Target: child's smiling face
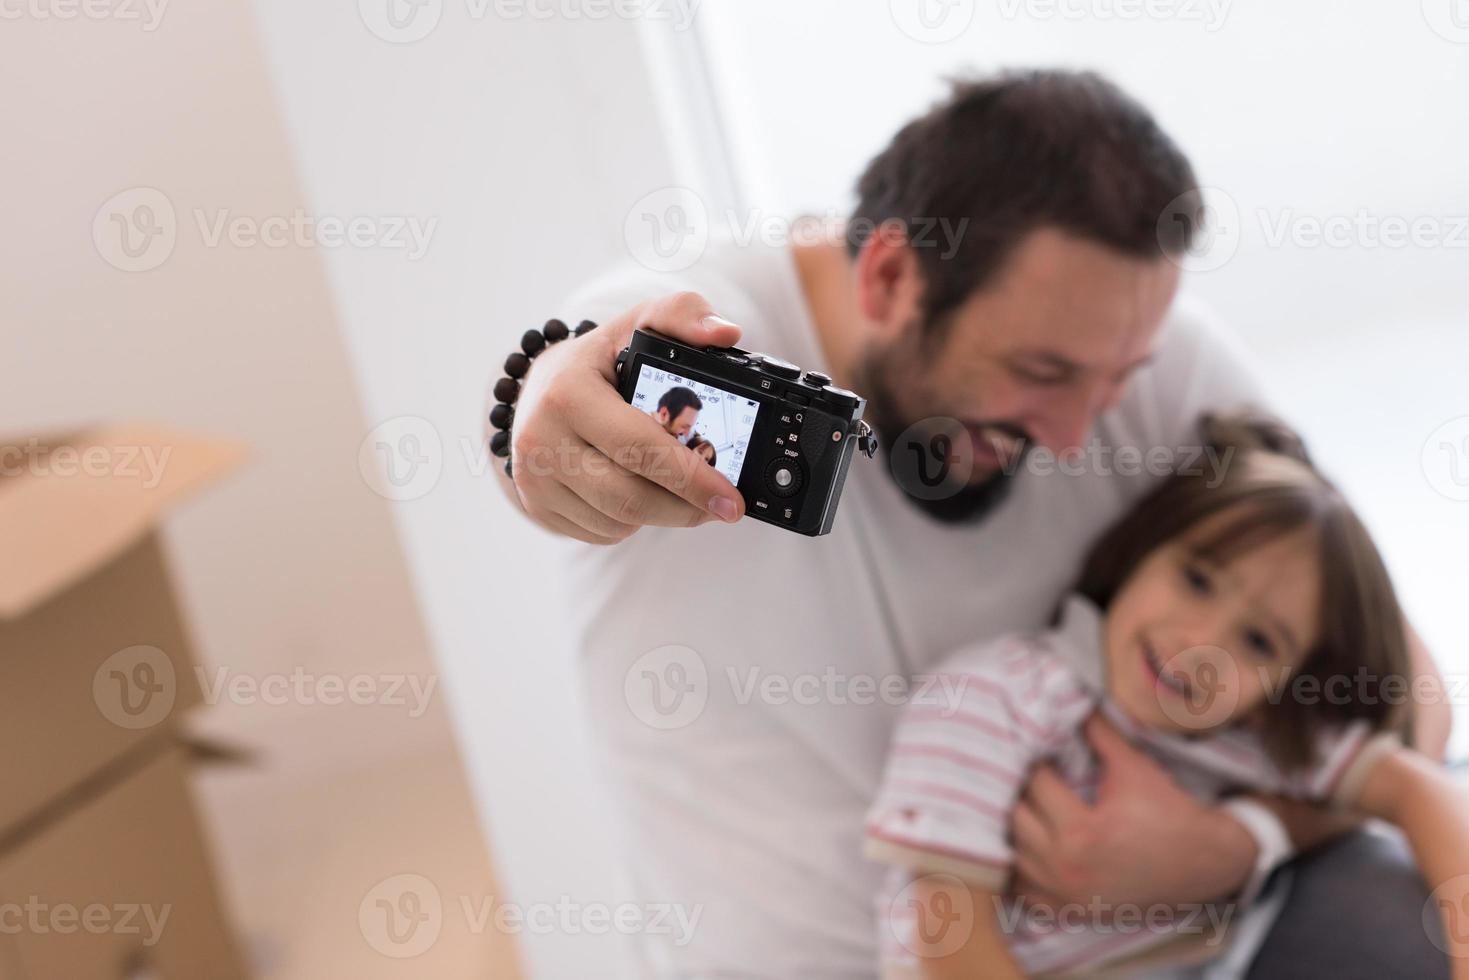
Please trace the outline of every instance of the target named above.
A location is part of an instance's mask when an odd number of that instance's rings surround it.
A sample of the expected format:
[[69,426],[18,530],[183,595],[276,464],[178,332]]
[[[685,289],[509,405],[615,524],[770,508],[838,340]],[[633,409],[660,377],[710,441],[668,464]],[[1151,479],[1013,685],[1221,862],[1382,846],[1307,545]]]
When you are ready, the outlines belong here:
[[1199,544],[1234,516],[1224,511],[1146,555],[1111,601],[1106,617],[1105,640],[1109,692],[1124,710],[1142,724],[1166,730],[1199,734],[1238,721],[1264,703],[1269,692],[1279,692],[1318,642],[1321,579],[1315,532],[1303,528],[1245,550],[1221,565],[1199,554]]

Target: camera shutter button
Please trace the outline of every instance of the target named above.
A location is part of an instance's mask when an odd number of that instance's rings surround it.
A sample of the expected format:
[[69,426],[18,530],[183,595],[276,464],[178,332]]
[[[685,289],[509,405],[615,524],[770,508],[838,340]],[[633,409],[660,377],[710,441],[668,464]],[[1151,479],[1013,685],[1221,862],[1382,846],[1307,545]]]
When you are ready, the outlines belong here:
[[801,369],[796,365],[768,354],[758,354],[757,365],[760,369],[776,376],[789,379],[797,379],[801,374]]

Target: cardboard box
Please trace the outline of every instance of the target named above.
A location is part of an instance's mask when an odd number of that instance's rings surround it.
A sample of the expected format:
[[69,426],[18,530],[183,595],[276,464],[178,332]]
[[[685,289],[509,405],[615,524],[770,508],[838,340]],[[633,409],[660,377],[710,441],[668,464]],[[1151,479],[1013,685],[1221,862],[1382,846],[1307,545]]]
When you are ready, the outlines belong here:
[[57,817],[15,849],[0,856],[0,980],[243,980],[242,962],[217,901],[206,848],[187,788],[187,760],[179,746],[148,744],[109,770],[114,780],[95,795]]
[[190,641],[173,597],[166,564],[153,526],[169,509],[235,466],[244,454],[238,447],[141,427],[109,427],[58,438],[25,437],[0,440],[0,538],[6,557],[0,564],[0,743],[8,747],[0,756],[0,835],[15,834],[23,822],[43,822],[112,764],[150,739],[166,739],[182,714],[201,700]]

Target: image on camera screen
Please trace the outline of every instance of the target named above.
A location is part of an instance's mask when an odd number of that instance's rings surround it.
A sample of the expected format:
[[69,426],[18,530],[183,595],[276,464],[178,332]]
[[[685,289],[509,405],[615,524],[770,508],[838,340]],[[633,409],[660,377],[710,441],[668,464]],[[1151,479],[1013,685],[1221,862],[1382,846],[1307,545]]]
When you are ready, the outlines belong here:
[[667,431],[713,466],[732,483],[738,483],[759,408],[758,402],[722,390],[709,384],[685,378],[649,364],[642,364],[631,404],[652,416]]

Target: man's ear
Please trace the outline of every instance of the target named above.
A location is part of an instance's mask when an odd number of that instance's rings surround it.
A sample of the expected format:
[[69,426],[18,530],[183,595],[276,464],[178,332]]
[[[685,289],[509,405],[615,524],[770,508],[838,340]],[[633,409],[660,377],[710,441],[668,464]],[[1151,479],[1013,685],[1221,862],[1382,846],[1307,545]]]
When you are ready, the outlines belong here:
[[861,314],[873,324],[879,336],[885,339],[892,339],[919,314],[924,281],[915,253],[900,222],[886,222],[869,236],[856,260],[856,298]]

